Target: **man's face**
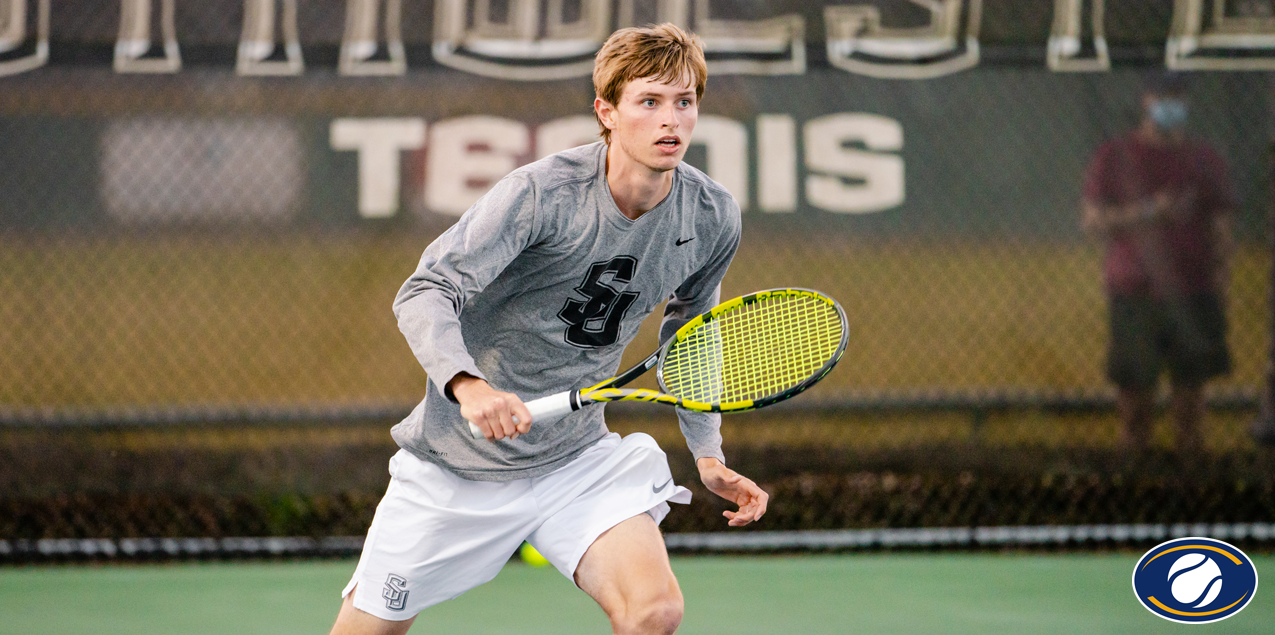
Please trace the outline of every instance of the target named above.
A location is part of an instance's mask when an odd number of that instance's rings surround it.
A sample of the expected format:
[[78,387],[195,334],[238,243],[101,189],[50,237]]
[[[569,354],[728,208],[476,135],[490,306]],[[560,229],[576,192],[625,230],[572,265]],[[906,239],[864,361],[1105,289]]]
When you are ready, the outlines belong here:
[[612,143],[636,162],[654,171],[667,171],[675,168],[683,159],[698,116],[698,106],[694,86],[674,85],[645,78],[631,81],[624,88],[617,104],[608,106],[604,101],[599,104],[600,116],[611,131]]

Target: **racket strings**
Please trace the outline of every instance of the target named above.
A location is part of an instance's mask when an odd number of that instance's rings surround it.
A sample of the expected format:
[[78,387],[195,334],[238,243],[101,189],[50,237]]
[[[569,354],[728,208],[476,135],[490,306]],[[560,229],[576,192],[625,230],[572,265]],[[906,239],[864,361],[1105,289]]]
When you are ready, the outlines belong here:
[[668,351],[663,367],[663,380],[669,392],[685,399],[707,403],[725,403],[757,400],[782,393],[804,382],[835,356],[840,346],[844,327],[840,313],[834,305],[822,298],[794,294],[774,295],[736,307],[688,333]]

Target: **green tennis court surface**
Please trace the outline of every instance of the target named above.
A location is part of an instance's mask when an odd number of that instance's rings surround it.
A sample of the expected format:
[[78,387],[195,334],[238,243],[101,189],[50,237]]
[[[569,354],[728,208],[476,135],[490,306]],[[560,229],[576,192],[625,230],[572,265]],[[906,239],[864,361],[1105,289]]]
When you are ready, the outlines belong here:
[[[1207,633],[1270,633],[1275,620],[1275,595],[1260,586],[1254,601],[1239,615],[1219,623],[1196,627],[1171,623],[1150,614],[1135,601],[1130,586],[1131,571],[1140,553],[1106,555],[900,554],[674,558],[674,566],[686,596],[687,611],[680,634],[691,634],[954,633],[1160,633],[1198,628]],[[354,561],[283,563],[231,563],[119,566],[0,568],[0,633],[190,634],[327,633],[338,606],[337,595],[355,566]],[[604,616],[592,601],[551,568],[533,569],[520,563],[508,565],[495,581],[423,613],[411,632],[448,634],[562,634],[610,632]],[[1256,557],[1260,580],[1275,580],[1275,556]]]

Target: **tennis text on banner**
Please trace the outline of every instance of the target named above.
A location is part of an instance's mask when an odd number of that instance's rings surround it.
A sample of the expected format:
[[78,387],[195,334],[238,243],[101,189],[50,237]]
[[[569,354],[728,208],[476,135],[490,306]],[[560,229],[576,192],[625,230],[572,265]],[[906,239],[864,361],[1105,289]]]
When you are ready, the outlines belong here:
[[[794,212],[802,194],[810,206],[829,212],[855,214],[878,212],[903,205],[905,192],[902,125],[896,119],[867,113],[834,113],[805,122],[800,133],[805,156],[798,156],[798,125],[790,115],[761,114],[755,122],[756,143],[750,143],[750,127],[729,117],[702,115],[692,138],[692,161],[731,192],[745,212],[755,206],[765,212]],[[424,208],[432,213],[460,216],[500,178],[527,162],[567,148],[596,140],[597,125],[590,117],[574,116],[552,120],[534,127],[512,119],[482,114],[441,120],[428,126],[419,118],[343,118],[331,122],[330,146],[333,150],[358,152],[359,214],[366,218],[394,217],[400,206],[400,153],[424,148],[423,174],[407,176],[422,183]]]

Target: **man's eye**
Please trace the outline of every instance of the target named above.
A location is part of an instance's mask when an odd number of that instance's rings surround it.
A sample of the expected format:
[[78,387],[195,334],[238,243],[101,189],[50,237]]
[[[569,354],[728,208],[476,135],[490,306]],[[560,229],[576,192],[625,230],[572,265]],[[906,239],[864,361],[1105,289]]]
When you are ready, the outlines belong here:
[[680,101],[681,108],[682,107],[689,107],[691,104],[690,100],[684,99]]
[[649,106],[653,106],[655,102],[654,101],[653,99],[647,99],[643,100],[642,104]]

